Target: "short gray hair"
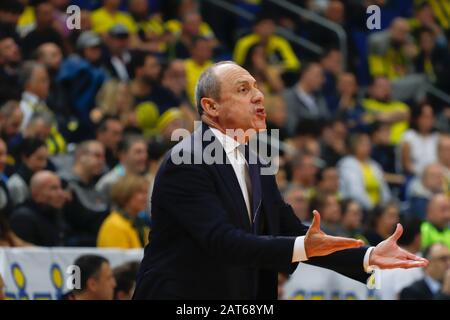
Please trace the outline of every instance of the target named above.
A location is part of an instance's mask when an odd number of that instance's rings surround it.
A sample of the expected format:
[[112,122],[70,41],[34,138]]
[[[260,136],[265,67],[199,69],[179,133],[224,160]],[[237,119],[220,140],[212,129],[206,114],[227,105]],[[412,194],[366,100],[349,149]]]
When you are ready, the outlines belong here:
[[195,89],[195,93],[196,105],[199,115],[203,115],[203,109],[201,105],[201,99],[204,97],[208,97],[218,100],[220,97],[220,82],[215,72],[215,68],[220,65],[229,64],[238,65],[233,61],[222,61],[212,65],[205,70],[200,76]]

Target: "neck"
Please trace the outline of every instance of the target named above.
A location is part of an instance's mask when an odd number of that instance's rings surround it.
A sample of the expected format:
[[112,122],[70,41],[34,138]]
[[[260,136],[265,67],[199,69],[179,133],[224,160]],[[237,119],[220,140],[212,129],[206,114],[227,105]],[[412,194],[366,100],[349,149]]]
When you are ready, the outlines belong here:
[[123,208],[126,213],[132,218],[136,218],[140,212],[135,209],[131,207],[127,206],[126,206]]
[[75,300],[97,300],[95,296],[89,292],[82,292],[80,293],[76,293],[74,294]]
[[[220,125],[216,120],[212,119],[205,114],[202,114],[201,119],[202,121],[210,127],[218,130],[224,134],[227,134],[226,129],[227,131],[227,129]],[[249,136],[245,134],[244,136],[229,136],[231,137],[235,140],[241,144],[245,144],[249,141],[250,137]]]
[[311,89],[308,85],[307,83],[303,82],[299,82],[298,87],[301,90],[308,94],[312,94],[312,90]]

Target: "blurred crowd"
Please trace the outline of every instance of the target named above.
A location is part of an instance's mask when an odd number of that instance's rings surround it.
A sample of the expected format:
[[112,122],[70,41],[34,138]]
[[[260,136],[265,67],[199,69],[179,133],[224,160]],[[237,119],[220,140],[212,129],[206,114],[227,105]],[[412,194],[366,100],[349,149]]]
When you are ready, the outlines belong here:
[[[334,31],[264,0],[234,0],[229,3],[256,15],[251,23],[204,1],[186,0],[1,0],[0,9],[0,246],[56,246],[140,248],[147,244],[151,230],[151,207],[149,203],[153,180],[163,155],[177,142],[171,141],[172,131],[180,128],[192,131],[198,116],[195,99],[195,86],[200,74],[214,62],[231,59],[246,68],[256,79],[265,96],[268,129],[278,129],[280,141],[279,169],[276,178],[285,199],[304,223],[310,223],[313,208],[321,213],[322,228],[328,234],[360,238],[370,245],[376,245],[391,235],[400,220],[412,235],[401,244],[413,253],[426,249],[425,256],[442,265],[439,272],[426,272],[425,279],[432,279],[432,296],[442,289],[450,295],[450,94],[450,1],[329,0],[291,1],[341,27],[347,36],[345,49]],[[368,31],[366,8],[372,4],[380,6],[383,14],[382,30]],[[290,42],[276,32],[280,27],[321,47],[321,54]],[[92,257],[84,262],[94,275],[101,269],[112,287],[111,271],[106,260]],[[71,3],[80,6],[80,28],[72,29],[66,21],[73,18],[66,10]],[[432,94],[431,87],[444,94]]]

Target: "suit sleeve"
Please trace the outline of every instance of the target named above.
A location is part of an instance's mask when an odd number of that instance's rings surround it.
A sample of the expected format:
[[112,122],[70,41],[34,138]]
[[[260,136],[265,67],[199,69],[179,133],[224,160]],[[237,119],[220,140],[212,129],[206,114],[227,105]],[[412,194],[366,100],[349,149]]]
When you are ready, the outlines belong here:
[[289,272],[291,265],[295,237],[259,236],[247,233],[231,224],[219,197],[209,172],[200,165],[175,165],[168,160],[158,180],[159,185],[155,187],[152,197],[152,207],[158,207],[160,211],[169,214],[173,219],[206,253],[225,264],[229,264],[259,268],[272,269],[283,272]]

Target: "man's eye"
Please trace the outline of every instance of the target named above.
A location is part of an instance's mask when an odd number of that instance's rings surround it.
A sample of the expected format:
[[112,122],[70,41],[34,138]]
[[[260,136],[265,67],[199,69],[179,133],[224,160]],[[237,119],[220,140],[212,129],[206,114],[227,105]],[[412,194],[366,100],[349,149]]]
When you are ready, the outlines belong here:
[[248,88],[244,87],[242,87],[238,90],[241,92],[247,92],[248,90]]

